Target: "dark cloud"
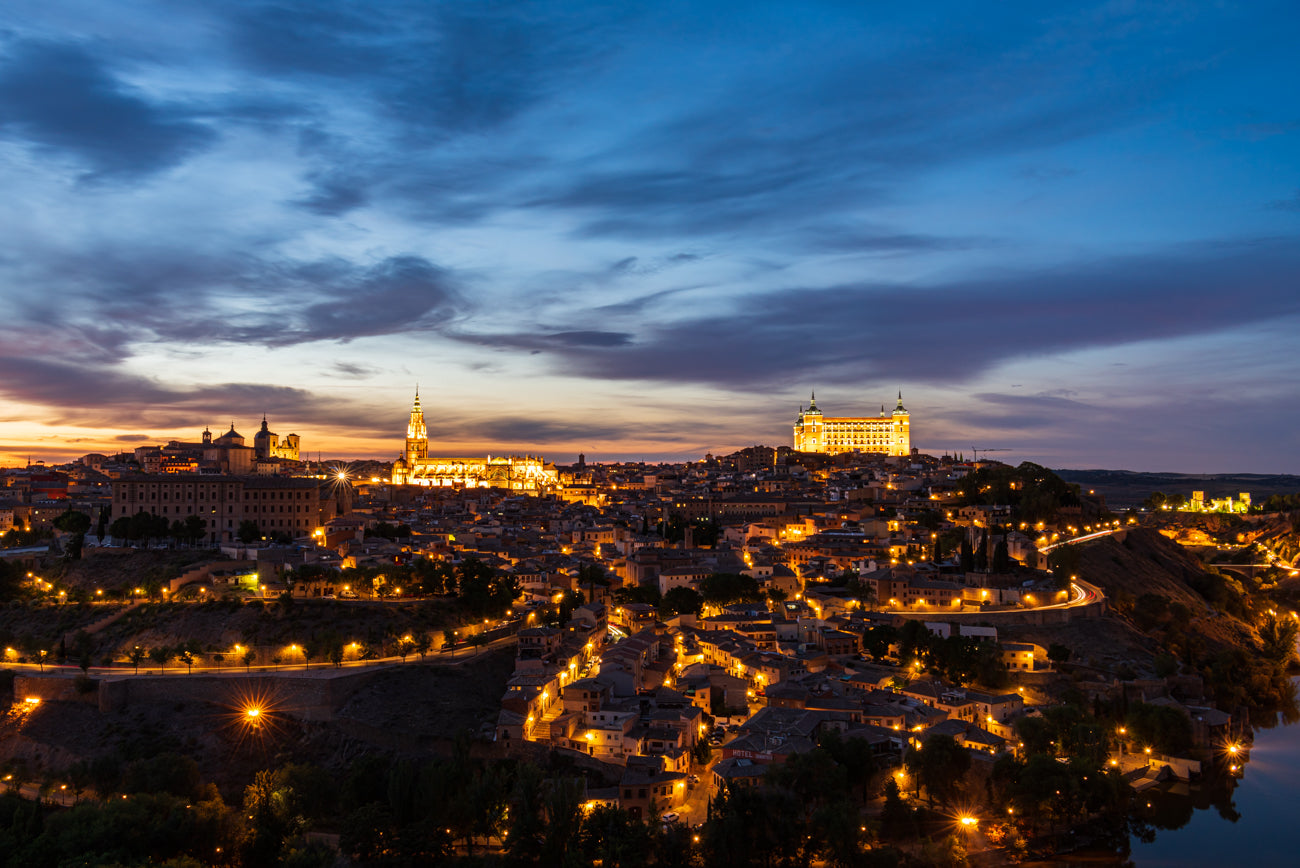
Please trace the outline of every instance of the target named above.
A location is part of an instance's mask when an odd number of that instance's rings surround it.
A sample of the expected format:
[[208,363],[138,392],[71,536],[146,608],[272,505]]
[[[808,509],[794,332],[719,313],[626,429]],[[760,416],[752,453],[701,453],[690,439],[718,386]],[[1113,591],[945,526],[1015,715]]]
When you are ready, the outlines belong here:
[[1066,166],[1040,165],[1028,165],[1020,168],[1016,173],[1016,177],[1037,182],[1047,182],[1061,180],[1079,175],[1079,170]]
[[418,256],[400,256],[390,258],[370,268],[362,269],[345,262],[318,263],[296,269],[301,285],[319,292],[321,299],[298,311],[286,310],[285,324],[263,324],[235,331],[234,340],[264,339],[273,345],[286,345],[319,340],[343,340],[446,327],[457,313],[459,299],[448,271]]
[[81,257],[49,257],[41,263],[41,293],[13,306],[14,325],[38,325],[60,332],[64,352],[85,360],[111,364],[129,355],[132,344],[148,341],[253,343],[279,347],[325,340],[348,341],[363,337],[448,328],[468,307],[449,271],[419,256],[394,256],[368,266],[337,258],[304,262],[232,254],[226,257],[143,247],[128,251],[92,251]]
[[610,348],[628,345],[632,337],[629,333],[583,330],[579,331],[558,331],[546,333],[491,334],[453,333],[454,337],[462,341],[496,347],[504,347],[534,351],[557,348]]
[[474,336],[475,341],[553,351],[563,372],[598,378],[699,382],[738,387],[757,387],[800,377],[825,382],[858,382],[869,379],[941,382],[966,381],[1009,359],[1221,331],[1237,326],[1300,315],[1300,246],[1292,239],[1205,246],[1205,252],[1115,260],[1066,268],[928,285],[863,284],[793,289],[748,296],[732,312],[646,327],[639,333],[611,345],[562,345],[541,335]]
[[47,408],[39,421],[45,424],[107,429],[170,429],[223,424],[232,417],[250,419],[266,411],[277,419],[291,419],[300,424],[348,430],[359,435],[392,436],[402,421],[386,407],[379,409],[366,403],[328,399],[303,389],[258,383],[217,383],[184,390],[156,379],[104,366],[86,366],[64,361],[0,355],[0,394],[13,401]]
[[1054,430],[1075,423],[1095,425],[1100,419],[1113,415],[1106,408],[1049,394],[1011,395],[996,393],[978,393],[972,396],[978,403],[974,408],[963,413],[962,422],[970,429],[990,429],[1007,432],[1016,432],[1018,437],[1031,430]]
[[258,3],[244,8],[230,20],[231,43],[252,67],[264,75],[292,79],[315,77],[343,81],[346,87],[369,94],[378,108],[397,122],[419,128],[423,146],[455,133],[483,130],[501,125],[555,89],[560,81],[581,73],[609,44],[598,34],[628,15],[613,5],[576,9],[564,2],[506,2],[479,6],[474,4],[403,2],[385,3],[382,16],[363,6],[309,2]]
[[[696,87],[710,96],[704,105],[681,99],[682,110],[559,171],[548,173],[527,201],[532,207],[580,215],[579,234],[586,236],[641,237],[765,234],[799,242],[806,237],[793,231],[811,216],[840,218],[897,199],[899,190],[922,174],[951,165],[1006,154],[1029,153],[1138,122],[1143,108],[1160,99],[1197,70],[1201,59],[1189,50],[1158,67],[1129,68],[1137,47],[1118,32],[1096,28],[1089,48],[1047,37],[1061,22],[1046,19],[991,22],[962,14],[960,25],[939,29],[897,51],[864,51],[856,40],[826,36],[810,54],[787,53],[786,33],[751,32],[753,55],[741,73],[731,68],[721,80],[674,81],[684,92]],[[845,21],[846,34],[862,22]],[[1146,23],[1129,21],[1130,33]],[[769,39],[774,51],[760,53]]]
[[116,442],[128,443],[153,442],[155,438],[152,438],[148,435],[142,434],[128,434],[124,435],[118,435],[112,438]]
[[192,153],[209,145],[216,138],[211,128],[195,121],[188,110],[152,102],[125,86],[93,56],[78,46],[45,42],[21,42],[12,46],[0,66],[0,127],[7,136],[24,139],[43,149],[70,154],[88,165],[91,174],[103,176],[144,174],[173,166]]
[[552,443],[591,442],[599,440],[618,440],[635,433],[631,426],[591,425],[566,421],[513,417],[501,417],[480,422],[472,426],[474,436],[478,439],[506,444],[516,444],[521,447],[540,446]]
[[875,255],[952,251],[994,246],[997,242],[991,239],[946,237],[914,233],[896,232],[859,226],[826,225],[818,227],[813,227],[802,233],[805,245],[809,250],[836,253],[855,253]]
[[379,368],[352,363],[338,362],[331,367],[333,371],[343,377],[362,379],[381,373]]
[[631,339],[631,335],[621,332],[589,331],[583,331],[561,332],[545,336],[546,341],[574,347],[615,347],[627,345]]
[[361,180],[344,175],[325,173],[314,173],[308,178],[313,190],[306,196],[292,203],[320,216],[339,216],[366,204],[369,196],[367,185]]
[[1287,199],[1282,199],[1270,201],[1267,206],[1270,210],[1276,210],[1294,212],[1300,212],[1300,189],[1293,196]]

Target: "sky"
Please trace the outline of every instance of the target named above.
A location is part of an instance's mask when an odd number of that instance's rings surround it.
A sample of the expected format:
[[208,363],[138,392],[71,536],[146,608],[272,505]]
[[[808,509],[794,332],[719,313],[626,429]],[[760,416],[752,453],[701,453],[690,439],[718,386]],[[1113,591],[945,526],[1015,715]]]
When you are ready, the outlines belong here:
[[867,415],[903,396],[922,452],[1006,450],[995,457],[1059,467],[1208,472],[1300,472],[1300,87],[1300,8],[1293,2],[1154,3],[566,2],[196,2],[8,0],[0,11],[0,466],[126,449],[235,428],[250,439],[266,413],[271,429],[329,457],[396,457],[417,383],[435,455],[540,454],[553,461],[688,460],[756,444],[789,445],[794,417],[813,391],[826,415]]

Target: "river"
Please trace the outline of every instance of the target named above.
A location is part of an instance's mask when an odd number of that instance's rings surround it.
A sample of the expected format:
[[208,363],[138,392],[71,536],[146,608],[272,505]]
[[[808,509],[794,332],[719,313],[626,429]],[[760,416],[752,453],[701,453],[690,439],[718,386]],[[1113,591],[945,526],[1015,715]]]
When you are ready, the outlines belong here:
[[1183,788],[1150,797],[1155,838],[1150,844],[1134,840],[1130,857],[1135,868],[1194,868],[1198,866],[1221,866],[1247,863],[1259,867],[1300,864],[1300,839],[1297,835],[1295,803],[1300,790],[1300,723],[1256,730],[1248,761],[1235,788],[1189,792]]

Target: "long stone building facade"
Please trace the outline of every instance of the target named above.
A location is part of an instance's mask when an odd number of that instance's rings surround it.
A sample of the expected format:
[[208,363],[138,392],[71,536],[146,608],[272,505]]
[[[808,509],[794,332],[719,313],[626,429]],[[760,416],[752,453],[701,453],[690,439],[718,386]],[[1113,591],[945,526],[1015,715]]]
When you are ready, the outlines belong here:
[[801,407],[793,429],[793,449],[802,452],[837,454],[849,452],[880,453],[890,456],[905,456],[911,453],[909,412],[904,408],[900,391],[896,408],[890,414],[886,414],[882,405],[880,416],[844,417],[827,417],[817,407],[814,393],[807,411]]
[[142,474],[113,480],[111,518],[129,517],[143,511],[174,521],[184,521],[190,514],[204,519],[208,526],[207,541],[211,543],[234,542],[241,523],[246,520],[255,521],[264,536],[282,532],[293,537],[308,536],[337,515],[337,503],[333,494],[318,479],[250,476],[230,476],[178,474]]

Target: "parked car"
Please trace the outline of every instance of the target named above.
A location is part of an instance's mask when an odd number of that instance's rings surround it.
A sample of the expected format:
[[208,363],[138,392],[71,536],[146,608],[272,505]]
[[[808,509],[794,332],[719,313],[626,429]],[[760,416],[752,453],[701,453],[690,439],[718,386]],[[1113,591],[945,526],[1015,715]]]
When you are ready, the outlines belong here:
[[669,812],[662,815],[660,819],[665,824],[675,823],[679,818],[678,812]]

